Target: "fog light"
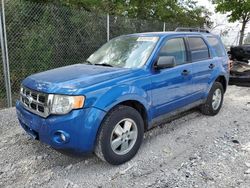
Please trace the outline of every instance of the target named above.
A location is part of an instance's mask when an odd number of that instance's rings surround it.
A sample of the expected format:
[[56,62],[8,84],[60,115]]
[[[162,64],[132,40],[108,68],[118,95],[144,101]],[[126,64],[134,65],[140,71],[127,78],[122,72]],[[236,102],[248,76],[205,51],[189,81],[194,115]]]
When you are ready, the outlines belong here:
[[67,141],[66,140],[66,138],[64,134],[62,132],[60,135],[63,142]]
[[68,142],[69,142],[70,137],[69,134],[64,131],[60,130],[59,130],[55,132],[53,137],[53,141],[58,144],[64,144]]

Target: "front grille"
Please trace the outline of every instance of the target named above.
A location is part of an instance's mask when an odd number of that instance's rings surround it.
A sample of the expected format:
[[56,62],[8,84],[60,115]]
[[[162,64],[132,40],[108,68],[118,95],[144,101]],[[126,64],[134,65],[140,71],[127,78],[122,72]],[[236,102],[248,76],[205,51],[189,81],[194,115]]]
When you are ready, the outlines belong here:
[[20,96],[20,100],[22,105],[29,111],[43,117],[47,117],[50,113],[50,107],[49,109],[50,103],[50,95],[32,90],[24,87],[21,87]]

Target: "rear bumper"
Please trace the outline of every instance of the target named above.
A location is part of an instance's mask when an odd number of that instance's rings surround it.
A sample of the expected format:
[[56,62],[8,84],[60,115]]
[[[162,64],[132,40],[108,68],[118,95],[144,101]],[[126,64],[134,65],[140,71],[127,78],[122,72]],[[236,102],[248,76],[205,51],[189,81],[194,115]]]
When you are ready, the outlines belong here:
[[[51,115],[47,118],[43,118],[30,112],[23,108],[19,101],[17,101],[16,106],[16,110],[18,119],[23,129],[34,138],[35,138],[46,144],[51,146],[56,149],[70,150],[74,152],[83,153],[89,153],[94,150],[95,142],[98,130],[104,117],[106,113],[99,109],[95,108],[91,108],[76,110],[71,111],[69,114],[63,115]],[[61,140],[60,134],[63,133],[65,137],[65,141]]]

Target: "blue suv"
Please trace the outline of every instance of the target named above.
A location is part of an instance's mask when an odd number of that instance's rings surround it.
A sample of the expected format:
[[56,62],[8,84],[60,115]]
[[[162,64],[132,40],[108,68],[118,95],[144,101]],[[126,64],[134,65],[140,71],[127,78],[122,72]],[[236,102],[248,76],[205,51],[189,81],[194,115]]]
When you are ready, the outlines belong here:
[[224,94],[227,88],[229,73],[227,54],[219,37],[206,32],[159,32],[155,33],[144,33],[121,36],[111,40],[94,53],[83,63],[55,69],[29,76],[21,84],[20,97],[16,104],[17,115],[23,129],[34,138],[53,147],[59,151],[64,150],[80,153],[90,153],[95,152],[97,156],[113,165],[121,164],[131,159],[137,152],[142,142],[144,132],[155,126],[184,111],[198,106],[203,114],[210,115],[216,115],[222,106]]

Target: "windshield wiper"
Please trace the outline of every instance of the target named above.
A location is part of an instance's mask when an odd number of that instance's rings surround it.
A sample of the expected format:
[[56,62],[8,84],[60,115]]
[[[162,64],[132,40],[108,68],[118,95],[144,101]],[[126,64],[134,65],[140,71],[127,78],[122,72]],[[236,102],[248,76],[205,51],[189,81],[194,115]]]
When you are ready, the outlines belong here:
[[107,63],[95,63],[94,65],[102,66],[113,67],[113,66]]
[[86,60],[83,62],[86,64],[93,65],[90,61]]

